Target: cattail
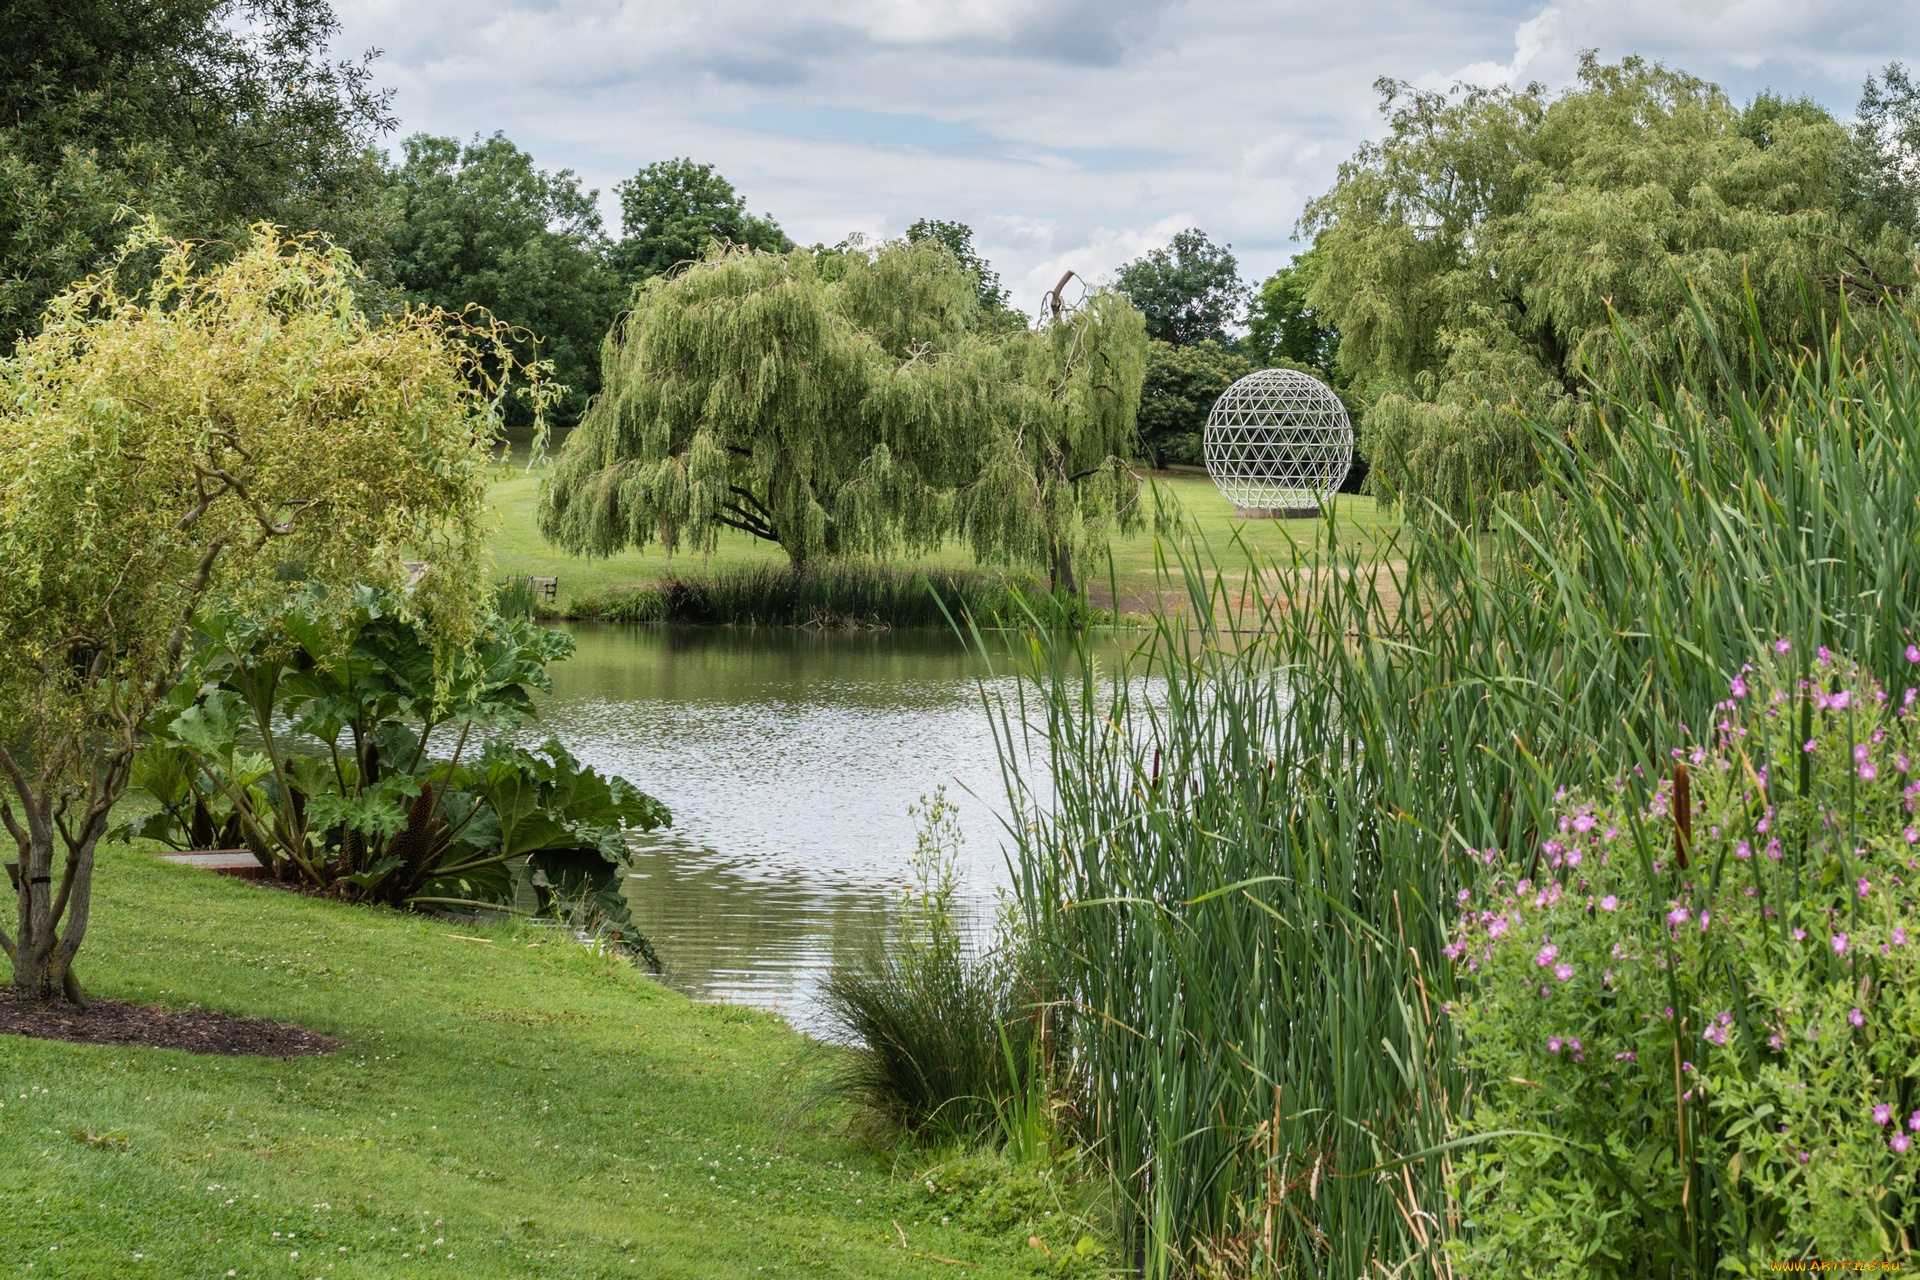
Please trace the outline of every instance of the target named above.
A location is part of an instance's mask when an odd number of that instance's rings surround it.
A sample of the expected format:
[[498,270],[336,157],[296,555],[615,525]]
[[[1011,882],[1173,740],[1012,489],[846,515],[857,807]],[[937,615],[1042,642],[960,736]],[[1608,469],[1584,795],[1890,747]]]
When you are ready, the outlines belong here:
[[1682,870],[1688,869],[1688,847],[1691,843],[1691,806],[1689,774],[1685,762],[1676,762],[1673,775],[1673,809],[1676,826],[1675,847],[1678,867]]

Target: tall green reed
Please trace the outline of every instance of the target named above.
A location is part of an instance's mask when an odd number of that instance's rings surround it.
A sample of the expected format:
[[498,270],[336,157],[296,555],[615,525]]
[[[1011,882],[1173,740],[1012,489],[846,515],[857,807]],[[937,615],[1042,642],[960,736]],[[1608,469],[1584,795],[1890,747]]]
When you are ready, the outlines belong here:
[[1430,509],[1370,554],[1322,539],[1274,559],[1239,550],[1229,571],[1202,549],[1172,554],[1165,571],[1187,588],[1184,611],[1161,619],[1137,660],[1106,673],[1073,634],[1036,636],[1019,693],[994,704],[1011,799],[1014,873],[1026,928],[1063,1010],[1088,1141],[1110,1170],[1126,1207],[1118,1228],[1148,1277],[1204,1272],[1329,1277],[1448,1273],[1443,1241],[1460,1228],[1442,1187],[1452,1122],[1470,1098],[1444,1011],[1453,980],[1441,952],[1451,900],[1474,876],[1473,849],[1532,852],[1557,791],[1656,764],[1688,723],[1703,724],[1732,670],[1776,635],[1847,649],[1891,679],[1920,601],[1920,340],[1912,315],[1891,311],[1833,320],[1819,349],[1771,353],[1751,342],[1736,370],[1703,318],[1663,382],[1654,360],[1623,360],[1617,382],[1594,389],[1598,427],[1578,441],[1533,425],[1542,482],[1459,524]]

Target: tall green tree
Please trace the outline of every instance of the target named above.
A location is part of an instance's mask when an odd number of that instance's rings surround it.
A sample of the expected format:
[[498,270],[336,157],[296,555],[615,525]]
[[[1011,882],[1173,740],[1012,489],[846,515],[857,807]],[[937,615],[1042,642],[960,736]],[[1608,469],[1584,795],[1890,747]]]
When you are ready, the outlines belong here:
[[926,241],[942,245],[952,253],[963,269],[976,278],[980,305],[984,311],[1004,310],[1009,302],[1007,292],[1001,287],[999,275],[973,245],[973,231],[967,224],[955,221],[921,218],[907,227],[906,240],[916,243]]
[[714,167],[685,157],[652,163],[616,187],[622,210],[622,236],[616,250],[615,260],[630,285],[669,271],[678,264],[701,260],[713,240],[757,250],[785,253],[793,244],[770,215],[749,215],[744,200]]
[[721,528],[734,528],[780,545],[797,568],[825,554],[925,549],[938,543],[948,522],[939,479],[954,471],[987,397],[972,350],[979,312],[974,281],[942,246],[893,243],[878,248],[777,253],[735,248],[643,286],[606,350],[602,393],[563,448],[543,494],[540,519],[545,536],[576,553],[608,554],[628,546],[711,548]]
[[1148,341],[1138,417],[1138,433],[1141,453],[1155,466],[1177,463],[1196,465],[1203,461],[1203,431],[1214,402],[1235,381],[1264,364],[1209,340],[1183,346],[1157,341]]
[[369,55],[356,61],[330,61],[327,51],[339,28],[328,0],[79,0],[56,4],[20,0],[0,10],[0,241],[0,351],[36,329],[48,299],[105,262],[142,213],[180,234],[238,240],[256,218],[323,232],[376,269],[385,235],[374,141],[391,123],[387,95],[373,84]]
[[1790,342],[1809,331],[1805,290],[1873,299],[1885,282],[1913,282],[1910,242],[1889,226],[1874,234],[1846,214],[1855,156],[1847,130],[1829,116],[1799,109],[1771,111],[1760,129],[1714,85],[1636,57],[1607,66],[1588,56],[1575,86],[1556,97],[1542,88],[1466,87],[1444,94],[1381,81],[1388,133],[1344,163],[1333,189],[1308,205],[1302,225],[1315,233],[1315,271],[1306,302],[1340,333],[1338,365],[1368,399],[1366,453],[1393,495],[1430,497],[1457,512],[1497,488],[1530,483],[1535,465],[1517,414],[1576,431],[1590,418],[1581,397],[1588,368],[1613,358],[1615,319],[1650,337],[1655,352],[1681,349],[1664,338],[1688,317],[1689,288],[1719,321],[1734,322],[1753,297],[1769,342]]
[[1156,249],[1118,269],[1114,287],[1144,315],[1149,338],[1178,345],[1210,340],[1224,344],[1228,341],[1227,328],[1238,320],[1248,294],[1239,277],[1237,261],[1227,246],[1216,245],[1197,227],[1177,233],[1168,246]]
[[1110,293],[1036,331],[1005,332],[981,309],[976,279],[943,244],[899,241],[779,254],[734,247],[644,286],[607,346],[603,392],[561,451],[542,497],[540,524],[545,536],[577,554],[610,554],[628,546],[709,547],[729,527],[781,545],[796,570],[828,555],[923,552],[962,532],[982,560],[1042,567],[1069,588],[1091,541],[1116,518],[1130,518],[1137,487],[1123,464],[1137,409],[1143,343],[1137,313]]
[[1148,346],[1140,312],[1118,292],[1100,289],[1074,309],[1057,306],[1038,328],[1014,335],[991,349],[1005,362],[986,385],[999,393],[1000,407],[978,420],[986,435],[970,476],[963,477],[958,497],[961,529],[976,557],[982,562],[1043,567],[1056,595],[1077,596],[1111,535],[1142,527],[1141,482],[1130,466]]
[[1331,377],[1340,334],[1311,304],[1308,297],[1314,276],[1315,257],[1310,249],[1270,275],[1256,291],[1247,309],[1247,332],[1238,344],[1243,353],[1264,365],[1284,364],[1316,372],[1323,378]]
[[1901,62],[1890,63],[1879,77],[1867,77],[1856,113],[1855,129],[1861,173],[1858,188],[1859,206],[1869,219],[1879,217],[1910,237],[1920,235],[1920,89]]
[[[597,193],[583,188],[572,170],[543,171],[503,134],[462,144],[455,139],[418,135],[406,139],[404,159],[392,175],[391,194],[398,210],[391,245],[391,276],[409,298],[455,311],[474,302],[538,339],[520,343],[522,358],[551,360],[554,379],[568,389],[551,408],[555,426],[572,426],[599,385],[599,346],[626,297],[597,208]],[[532,416],[525,405],[511,405],[510,421],[520,425]]]
[[442,315],[420,310],[372,320],[359,305],[349,259],[261,228],[224,263],[203,272],[189,243],[152,240],[160,267],[138,295],[98,277],[55,299],[45,329],[0,363],[0,825],[15,842],[16,929],[0,933],[17,988],[36,998],[84,998],[71,966],[89,926],[95,848],[127,786],[142,723],[178,681],[196,613],[210,599],[258,606],[294,590],[291,578],[409,588],[408,554],[429,562],[405,598],[454,647],[471,640],[484,593],[485,397],[468,375],[471,352]]

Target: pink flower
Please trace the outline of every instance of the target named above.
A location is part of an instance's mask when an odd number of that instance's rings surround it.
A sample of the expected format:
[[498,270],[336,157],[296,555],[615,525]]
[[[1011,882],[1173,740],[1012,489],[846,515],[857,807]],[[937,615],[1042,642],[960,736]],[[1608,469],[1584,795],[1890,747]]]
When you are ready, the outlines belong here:
[[1792,931],[1793,938],[1797,941],[1804,941],[1807,936],[1806,931],[1796,926]]
[[1618,901],[1617,896],[1609,894],[1602,898],[1599,905],[1605,911],[1612,912],[1616,910],[1618,906]]
[[1851,701],[1851,692],[1847,690],[1842,690],[1831,696],[1830,705],[1834,710],[1843,710],[1849,708]]
[[1545,968],[1551,965],[1558,954],[1558,950],[1555,945],[1548,943],[1542,947],[1535,957],[1537,967]]
[[1811,753],[1817,748],[1817,739],[1808,739],[1803,746],[1803,752],[1807,753]]
[[1556,1054],[1560,1053],[1563,1043],[1560,1037],[1554,1036],[1548,1038],[1548,1049],[1550,1053]]
[[1896,1133],[1889,1141],[1890,1148],[1896,1153],[1904,1154],[1910,1147],[1911,1141],[1906,1134]]
[[1900,926],[1895,926],[1891,932],[1890,939],[1892,945],[1897,947],[1906,945],[1908,939],[1906,930]]
[[1917,1110],[1910,1115],[1908,1122],[1909,1129],[1920,1132],[1920,1110]]
[[1920,645],[1913,645],[1911,644],[1906,647],[1905,656],[1910,663],[1920,663]]
[[1831,940],[1831,947],[1836,955],[1846,953],[1848,942],[1848,935],[1844,933],[1836,933]]
[[1747,859],[1751,857],[1751,847],[1749,843],[1745,841],[1739,841],[1736,845],[1735,854],[1736,858],[1743,859]]
[[1903,837],[1907,843],[1911,844],[1920,843],[1920,831],[1910,826],[1903,830]]
[[1765,852],[1770,860],[1778,861],[1782,860],[1782,847],[1778,839],[1771,839],[1766,847]]
[[1776,653],[1783,655],[1789,652],[1791,647],[1790,643],[1785,637],[1776,639],[1773,644],[1773,648]]
[[1683,906],[1676,906],[1667,913],[1666,918],[1671,925],[1677,926],[1686,922],[1689,917],[1689,911]]
[[[1615,1054],[1615,1061],[1637,1061],[1637,1054],[1631,1050]],[[1915,1114],[1920,1116],[1920,1113]]]
[[1737,675],[1731,680],[1730,691],[1734,698],[1744,698],[1749,690],[1741,676]]
[[1857,771],[1859,777],[1863,780],[1873,780],[1877,774],[1877,767],[1869,761],[1859,765]]
[[1573,968],[1569,963],[1562,961],[1554,967],[1553,971],[1556,979],[1563,983],[1570,980],[1573,975]]
[[1856,887],[1858,896],[1862,898],[1868,896],[1871,890],[1871,883],[1866,877],[1860,877],[1857,881]]
[[1592,830],[1596,823],[1596,819],[1590,814],[1582,813],[1574,818],[1572,824],[1574,830],[1583,834]]
[[[1864,1026],[1865,1019],[1863,1011],[1856,1006],[1848,1013],[1847,1018],[1850,1024],[1856,1028],[1860,1028]],[[1885,1123],[1885,1117],[1879,1116],[1879,1112],[1888,1109],[1883,1107],[1876,1109],[1876,1115],[1881,1123]]]
[[1881,1125],[1888,1124],[1892,1117],[1892,1109],[1890,1105],[1880,1104],[1872,1108],[1872,1116],[1875,1124]]
[[1869,757],[1870,749],[1867,743],[1858,743],[1853,747],[1852,758],[1857,763],[1865,762]]

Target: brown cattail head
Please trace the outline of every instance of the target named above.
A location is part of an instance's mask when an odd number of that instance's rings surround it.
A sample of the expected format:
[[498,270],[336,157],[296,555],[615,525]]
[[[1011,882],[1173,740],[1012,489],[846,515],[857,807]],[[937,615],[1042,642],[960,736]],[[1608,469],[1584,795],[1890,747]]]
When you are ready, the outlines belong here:
[[1688,848],[1691,843],[1691,803],[1689,774],[1685,762],[1676,762],[1674,768],[1672,805],[1676,828],[1675,846],[1678,865],[1681,870],[1688,869]]

